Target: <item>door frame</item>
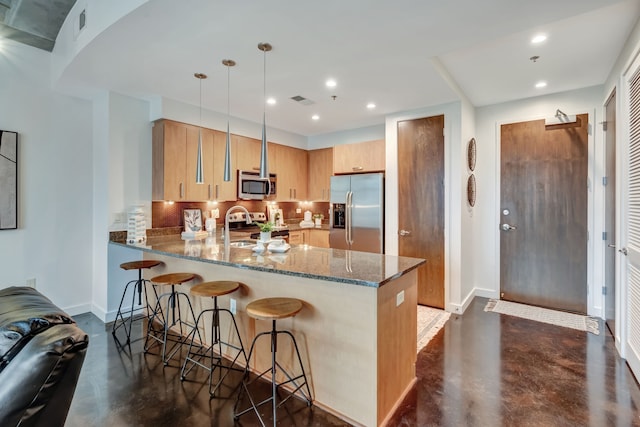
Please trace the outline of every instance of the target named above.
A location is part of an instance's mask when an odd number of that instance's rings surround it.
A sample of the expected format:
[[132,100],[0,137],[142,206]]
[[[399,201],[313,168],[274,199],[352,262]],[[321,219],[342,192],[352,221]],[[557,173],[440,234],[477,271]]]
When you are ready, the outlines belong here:
[[[559,107],[569,115],[574,115],[587,113],[589,118],[588,145],[587,183],[585,183],[587,194],[587,230],[588,234],[587,249],[587,315],[602,317],[604,310],[602,291],[601,286],[597,286],[594,279],[595,275],[596,265],[602,264],[599,270],[603,270],[603,255],[599,256],[599,262],[595,262],[594,258],[596,241],[602,244],[601,235],[595,232],[595,199],[603,200],[604,192],[602,185],[594,185],[595,168],[597,163],[594,156],[596,152],[595,143],[595,127],[596,110],[592,108],[584,108],[577,111],[559,105]],[[549,105],[549,114],[544,116],[535,115],[496,122],[495,132],[496,138],[495,154],[496,158],[496,167],[494,219],[495,228],[494,235],[496,243],[495,259],[500,261],[501,247],[500,242],[501,204],[501,125],[538,120],[552,117],[554,112]],[[500,299],[501,281],[500,269],[496,268],[496,297]],[[603,162],[599,157],[598,161]]]

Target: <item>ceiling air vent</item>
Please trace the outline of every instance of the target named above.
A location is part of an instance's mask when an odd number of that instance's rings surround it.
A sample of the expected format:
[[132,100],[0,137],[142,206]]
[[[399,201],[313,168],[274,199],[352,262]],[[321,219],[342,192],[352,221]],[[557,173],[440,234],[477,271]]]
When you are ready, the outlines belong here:
[[311,100],[298,95],[290,98],[291,99],[301,104],[306,106],[313,105],[315,102]]

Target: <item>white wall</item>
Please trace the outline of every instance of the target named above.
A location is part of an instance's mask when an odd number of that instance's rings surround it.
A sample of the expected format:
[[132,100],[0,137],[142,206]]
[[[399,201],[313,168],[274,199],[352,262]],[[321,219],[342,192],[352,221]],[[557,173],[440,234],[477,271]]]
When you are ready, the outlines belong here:
[[477,200],[473,215],[474,232],[474,287],[483,291],[488,296],[498,297],[499,293],[499,198],[499,130],[501,124],[533,120],[553,116],[557,108],[570,115],[588,112],[593,131],[589,138],[589,167],[588,176],[590,184],[588,206],[588,220],[590,237],[588,252],[588,273],[589,291],[588,314],[601,317],[602,311],[602,300],[601,289],[603,277],[602,241],[597,238],[603,229],[603,198],[602,181],[603,136],[602,127],[595,125],[603,120],[602,112],[603,86],[589,88],[488,106],[476,108],[477,171],[476,175],[477,189]]
[[385,125],[383,124],[359,128],[349,130],[316,135],[308,137],[308,149],[310,150],[331,147],[337,145],[384,139],[385,137]]
[[[155,120],[163,118],[191,124],[195,125],[199,125],[200,119],[200,107],[165,98],[159,98],[152,102],[150,120]],[[267,141],[303,149],[308,149],[307,137],[301,135],[270,127],[267,121]],[[262,124],[241,119],[235,117],[231,117],[230,122],[230,133],[258,139],[262,139]],[[209,128],[226,132],[227,124],[227,115],[208,110],[202,109],[202,127]]]
[[92,255],[90,249],[92,242],[92,110],[89,102],[57,94],[50,89],[50,54],[32,47],[5,40],[0,48],[0,129],[19,132],[19,226],[18,230],[0,231],[0,287],[25,284],[26,279],[36,278],[36,288],[72,315],[90,310],[92,274]]

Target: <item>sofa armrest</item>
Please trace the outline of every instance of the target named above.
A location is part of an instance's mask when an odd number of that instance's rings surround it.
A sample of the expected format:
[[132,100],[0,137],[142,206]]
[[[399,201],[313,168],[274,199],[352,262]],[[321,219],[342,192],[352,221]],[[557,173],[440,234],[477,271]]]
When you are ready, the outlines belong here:
[[61,324],[50,328],[34,336],[20,351],[0,374],[0,418],[3,426],[63,426],[71,403],[88,344],[88,335],[73,324]]

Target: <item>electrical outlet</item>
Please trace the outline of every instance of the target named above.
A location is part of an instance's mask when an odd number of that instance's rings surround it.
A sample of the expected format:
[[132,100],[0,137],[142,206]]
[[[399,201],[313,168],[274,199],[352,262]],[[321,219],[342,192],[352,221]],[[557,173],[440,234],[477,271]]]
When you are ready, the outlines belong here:
[[396,297],[396,306],[397,306],[401,305],[404,301],[404,290],[398,293]]
[[26,285],[27,287],[36,288],[36,279],[34,278],[30,278],[26,280]]
[[235,315],[236,313],[236,300],[234,298],[230,298],[230,309],[231,313]]
[[302,209],[300,208],[296,208],[296,213],[298,214],[302,213]]

